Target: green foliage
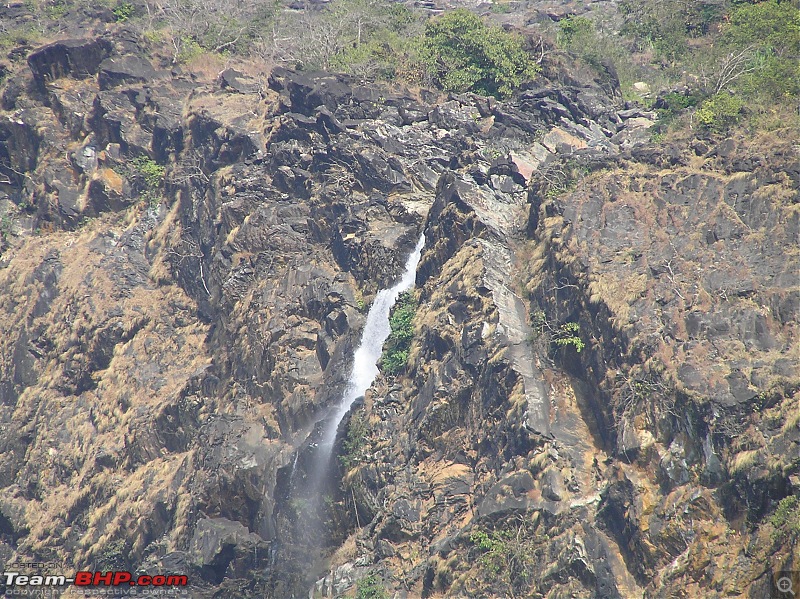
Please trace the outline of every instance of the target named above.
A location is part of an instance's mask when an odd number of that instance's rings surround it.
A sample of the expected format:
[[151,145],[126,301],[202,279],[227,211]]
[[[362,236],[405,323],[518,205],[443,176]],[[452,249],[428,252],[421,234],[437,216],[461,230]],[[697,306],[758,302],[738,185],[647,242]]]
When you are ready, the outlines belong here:
[[156,188],[160,186],[163,180],[165,172],[165,168],[157,163],[152,159],[146,156],[139,156],[132,160],[133,166],[136,170],[143,178],[148,188]]
[[796,3],[784,1],[768,0],[752,4],[742,4],[731,13],[730,22],[723,34],[723,43],[739,46],[743,46],[755,43],[772,50],[775,55],[782,56],[796,55],[800,49],[800,10]]
[[752,49],[750,61],[736,84],[736,89],[748,95],[766,95],[774,99],[800,95],[800,8],[796,3],[769,0],[753,4],[743,4],[732,11],[729,23],[722,33],[720,46],[723,53],[734,53],[743,49]]
[[[398,78],[415,79],[409,75],[415,70],[415,46],[421,26],[419,17],[403,4],[378,0],[333,0],[320,10],[307,11],[298,19],[284,20],[282,16],[277,18],[277,29],[284,31],[277,35],[282,39],[272,41],[272,54],[284,55],[299,68],[311,70],[335,70],[370,79],[394,80]],[[285,38],[292,40],[288,45]]]
[[486,25],[478,16],[465,9],[457,9],[430,20],[426,25],[420,49],[420,58],[433,82],[446,91],[461,92],[470,92],[499,97],[507,97],[521,84],[534,76],[539,69],[523,48],[521,38],[506,32],[501,28]]
[[346,472],[364,461],[364,451],[369,430],[368,424],[365,419],[362,411],[356,411],[351,417],[348,426],[347,433],[343,442],[342,453],[339,457],[340,463]]
[[697,98],[696,96],[670,92],[663,97],[663,102],[666,107],[660,110],[672,113],[676,113],[689,107],[697,105]]
[[143,181],[143,188],[142,197],[151,207],[155,207],[160,200],[159,190],[163,182],[166,169],[147,156],[139,156],[132,160],[133,175]]
[[578,16],[571,16],[561,20],[559,23],[557,40],[560,45],[568,49],[575,49],[578,44],[582,42],[595,33],[595,27],[593,22],[586,17]]
[[8,214],[4,214],[0,219],[0,237],[3,241],[7,241],[11,235],[13,230],[13,222]]
[[352,44],[347,46],[332,57],[330,61],[330,68],[368,79],[375,79],[387,81],[392,81],[398,78],[405,78],[414,68],[413,63],[411,42],[408,38],[389,30],[384,30],[380,35],[376,34],[359,44]]
[[399,296],[390,316],[390,323],[391,331],[387,341],[380,361],[381,367],[386,374],[395,375],[400,373],[405,367],[414,333],[413,326],[413,320],[416,310],[416,298],[412,292],[404,292]]
[[356,586],[356,599],[388,599],[389,595],[384,589],[380,580],[376,575],[372,574],[360,579]]
[[104,570],[124,569],[127,565],[128,561],[128,550],[127,543],[122,539],[118,539],[108,543],[101,552],[99,558],[99,567]]
[[649,49],[653,50],[657,58],[673,62],[685,55],[688,49],[687,27],[688,19],[687,11],[689,7],[673,0],[667,0],[666,2],[648,3],[632,1],[622,2],[620,8],[625,16],[625,22],[622,28],[622,33],[632,38],[639,50]]
[[781,500],[769,521],[776,530],[774,535],[777,539],[788,534],[800,535],[800,499],[796,496],[792,495]]
[[28,44],[37,44],[41,41],[42,33],[31,23],[25,23],[16,27],[10,28],[0,28],[0,48],[5,49]]
[[573,347],[578,354],[584,349],[585,343],[580,336],[580,325],[575,322],[570,322],[562,324],[553,334],[552,340],[555,345],[561,348]]
[[135,9],[134,5],[126,1],[121,1],[112,11],[117,22],[123,22],[128,20],[134,15]]
[[705,100],[695,113],[695,117],[700,126],[705,129],[719,132],[723,132],[736,122],[737,122],[744,108],[744,102],[738,97],[726,92],[721,92]]
[[64,17],[69,7],[67,1],[63,0],[56,0],[51,2],[47,2],[43,7],[43,11],[48,19],[56,21]]
[[506,14],[511,13],[513,9],[510,4],[506,3],[502,3],[494,2],[490,8],[491,12],[497,14]]
[[502,591],[501,595],[521,596],[527,589],[535,573],[536,563],[537,540],[532,522],[520,518],[515,521],[504,523],[502,527],[491,531],[476,529],[472,531],[469,538],[474,548],[480,554],[477,560],[485,580],[491,583],[495,591]]
[[486,552],[502,551],[504,544],[502,538],[499,533],[495,532],[490,536],[486,531],[476,529],[470,533],[470,541],[478,548]]
[[177,49],[176,58],[177,62],[182,63],[186,63],[195,59],[202,55],[204,53],[204,49],[197,40],[190,36],[185,35],[176,40],[176,45]]
[[597,73],[600,80],[605,80],[608,84],[615,85],[617,78],[624,93],[628,93],[633,83],[641,79],[640,68],[630,60],[630,48],[614,29],[605,30],[603,22],[596,22],[585,17],[574,16],[560,20],[556,36],[558,45],[576,55]]

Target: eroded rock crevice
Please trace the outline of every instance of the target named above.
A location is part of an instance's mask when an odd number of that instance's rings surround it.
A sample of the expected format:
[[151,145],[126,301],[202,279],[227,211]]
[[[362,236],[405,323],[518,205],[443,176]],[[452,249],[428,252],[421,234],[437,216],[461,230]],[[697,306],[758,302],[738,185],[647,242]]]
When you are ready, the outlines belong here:
[[[778,500],[798,492],[797,323],[798,162],[792,139],[675,140],[660,148],[646,134],[649,116],[623,109],[614,86],[542,77],[509,101],[366,86],[350,77],[275,69],[266,81],[229,69],[206,81],[141,59],[136,40],[105,35],[40,47],[3,83],[0,131],[1,206],[15,216],[0,266],[0,560],[53,560],[69,568],[124,568],[189,573],[196,597],[305,596],[310,586],[327,596],[342,596],[370,574],[400,596],[536,596],[621,597],[750,593],[764,591],[767,560],[796,565],[790,546],[770,522]],[[427,241],[417,275],[414,333],[407,365],[395,376],[380,376],[342,426],[328,500],[329,516],[315,573],[298,568],[300,506],[290,504],[291,478],[308,471],[320,419],[341,396],[355,344],[373,294],[394,282],[421,229]]]

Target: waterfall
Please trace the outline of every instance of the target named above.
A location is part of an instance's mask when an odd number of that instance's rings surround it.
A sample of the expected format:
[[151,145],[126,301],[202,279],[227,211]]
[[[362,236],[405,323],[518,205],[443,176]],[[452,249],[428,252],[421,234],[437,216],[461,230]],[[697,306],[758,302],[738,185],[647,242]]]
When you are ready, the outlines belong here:
[[314,431],[295,455],[291,470],[286,475],[284,490],[276,507],[276,529],[283,530],[282,541],[276,550],[281,554],[281,561],[287,568],[291,563],[296,575],[304,578],[310,586],[325,569],[325,540],[331,506],[326,499],[336,495],[338,469],[333,461],[333,452],[339,427],[355,401],[371,386],[379,371],[378,362],[382,354],[383,346],[391,331],[389,320],[390,311],[401,293],[412,288],[425,239],[422,234],[407,260],[400,280],[392,287],[378,292],[369,310],[359,344],[353,356],[352,366],[340,401],[330,409],[326,418],[317,424]]
[[362,397],[375,379],[379,371],[377,364],[382,354],[383,346],[390,333],[389,314],[399,295],[413,287],[416,275],[416,269],[420,259],[425,240],[423,233],[406,261],[402,277],[393,287],[379,291],[370,307],[359,345],[354,355],[352,367],[342,399],[330,418],[325,423],[317,452],[316,461],[319,466],[325,467],[329,464],[339,425],[357,398]]

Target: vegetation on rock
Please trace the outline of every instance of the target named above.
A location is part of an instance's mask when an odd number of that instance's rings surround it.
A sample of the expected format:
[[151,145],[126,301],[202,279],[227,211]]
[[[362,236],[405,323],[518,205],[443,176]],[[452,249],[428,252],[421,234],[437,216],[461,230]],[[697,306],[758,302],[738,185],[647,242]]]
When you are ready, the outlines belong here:
[[399,374],[405,368],[408,358],[412,339],[414,334],[413,321],[416,310],[416,297],[412,291],[401,293],[393,308],[390,317],[390,323],[391,331],[384,348],[383,354],[380,361],[381,367],[386,374],[393,375]]
[[378,576],[372,574],[360,579],[356,585],[356,599],[388,599],[389,596],[382,585]]

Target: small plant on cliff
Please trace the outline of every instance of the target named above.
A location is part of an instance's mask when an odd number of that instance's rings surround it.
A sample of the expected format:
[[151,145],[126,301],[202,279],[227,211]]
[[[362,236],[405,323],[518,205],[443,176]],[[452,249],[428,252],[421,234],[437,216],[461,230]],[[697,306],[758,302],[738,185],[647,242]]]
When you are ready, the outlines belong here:
[[470,541],[480,556],[477,561],[480,567],[482,576],[486,582],[490,583],[494,591],[499,591],[505,595],[518,596],[527,590],[535,572],[537,545],[538,540],[535,531],[535,522],[519,517],[490,532],[479,529],[474,529],[470,535]]
[[146,201],[150,207],[155,207],[160,199],[159,190],[163,182],[165,173],[165,168],[157,163],[152,159],[146,156],[139,156],[132,161],[132,165],[135,176],[141,179],[143,183],[142,199]]
[[563,323],[554,333],[552,340],[555,345],[561,348],[573,347],[578,354],[584,349],[585,343],[580,336],[580,324],[573,322]]
[[777,508],[770,519],[770,522],[776,530],[772,535],[777,539],[787,535],[796,534],[800,534],[800,499],[796,496],[788,496],[781,500]]
[[695,117],[702,128],[718,132],[724,132],[738,120],[744,108],[744,102],[738,97],[726,92],[721,92],[705,100],[696,112]]
[[362,411],[360,410],[353,413],[348,425],[347,433],[343,442],[342,454],[338,457],[343,470],[348,471],[364,461],[365,457],[365,447],[369,428]]
[[130,2],[124,1],[118,4],[112,11],[117,22],[125,22],[133,16],[135,11],[135,7]]
[[388,599],[389,596],[381,584],[381,582],[377,575],[371,574],[359,580],[356,586],[356,599]]
[[3,241],[7,241],[11,235],[13,230],[13,224],[11,219],[8,214],[4,214],[0,219],[0,237]]
[[404,292],[399,296],[390,316],[390,322],[391,332],[387,341],[380,361],[381,367],[386,374],[393,375],[399,374],[405,367],[409,354],[411,342],[413,335],[413,320],[416,309],[416,299],[412,292]]
[[103,570],[124,569],[128,563],[128,548],[126,542],[120,538],[107,544],[103,549],[99,557],[100,564]]

